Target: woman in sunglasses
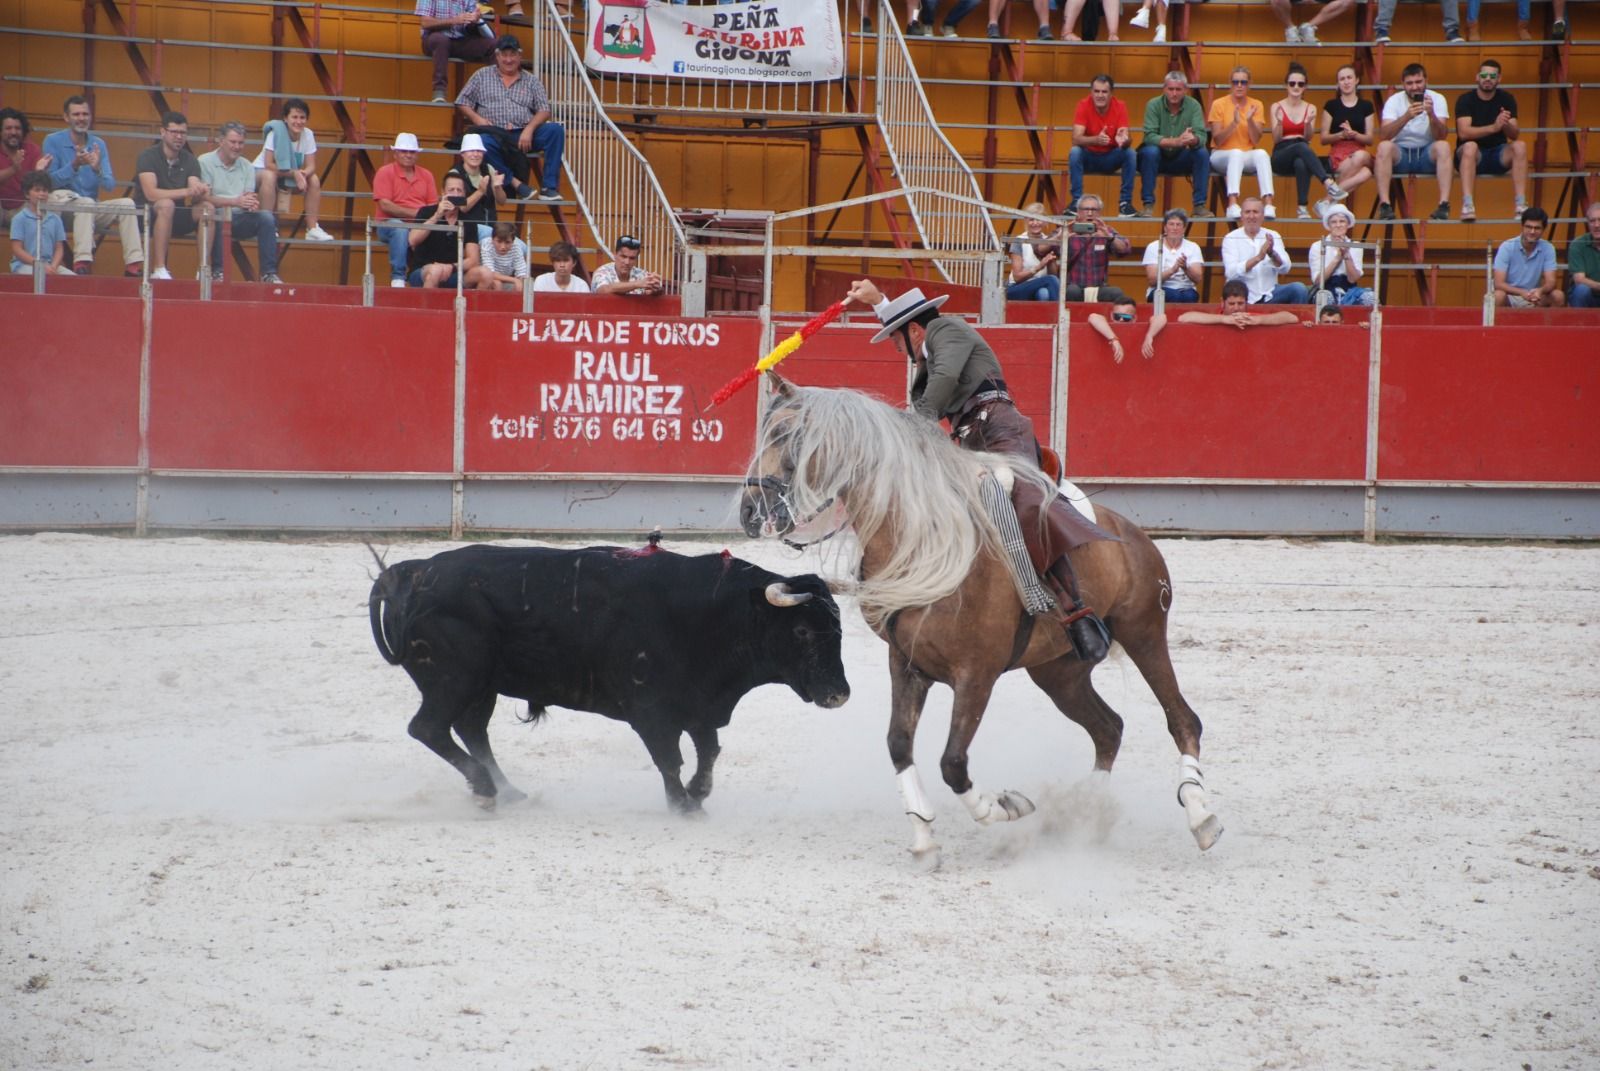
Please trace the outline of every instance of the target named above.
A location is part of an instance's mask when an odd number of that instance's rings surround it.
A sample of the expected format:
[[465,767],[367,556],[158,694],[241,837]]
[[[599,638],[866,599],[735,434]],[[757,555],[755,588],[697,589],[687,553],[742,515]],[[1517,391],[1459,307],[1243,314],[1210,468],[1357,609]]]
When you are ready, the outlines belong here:
[[1286,77],[1286,97],[1271,106],[1273,145],[1271,161],[1274,174],[1295,177],[1297,216],[1302,219],[1313,218],[1307,206],[1311,177],[1316,177],[1326,190],[1329,203],[1340,201],[1346,196],[1309,143],[1309,137],[1316,129],[1318,110],[1315,105],[1305,99],[1308,80],[1307,69],[1297,62],[1291,62]]
[[1228,201],[1226,213],[1228,220],[1241,218],[1240,193],[1243,174],[1248,171],[1257,176],[1266,219],[1276,218],[1271,160],[1266,151],[1258,147],[1267,126],[1267,111],[1260,100],[1249,96],[1250,74],[1247,68],[1235,67],[1230,80],[1231,92],[1215,99],[1208,115],[1208,123],[1212,139],[1211,165],[1213,173],[1224,173]]

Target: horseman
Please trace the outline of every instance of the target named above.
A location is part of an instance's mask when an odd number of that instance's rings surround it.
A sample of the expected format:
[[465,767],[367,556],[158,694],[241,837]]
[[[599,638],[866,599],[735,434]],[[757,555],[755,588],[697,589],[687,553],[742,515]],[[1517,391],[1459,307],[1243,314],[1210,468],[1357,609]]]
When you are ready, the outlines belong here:
[[[932,421],[948,418],[953,439],[966,449],[1013,455],[1038,468],[1042,454],[1030,420],[1018,411],[1004,381],[1001,366],[993,350],[964,318],[939,316],[938,310],[949,296],[928,299],[916,287],[890,301],[869,279],[853,283],[848,297],[873,308],[882,326],[872,342],[893,338],[897,349],[915,364],[916,373],[911,390],[911,407]],[[1109,635],[1103,623],[1080,598],[1068,551],[1093,540],[1116,538],[1082,516],[1062,498],[1046,506],[1043,492],[1032,482],[1017,479],[1013,485],[1012,498],[1034,568],[1057,596],[1056,614],[1081,660],[1094,665],[1108,653]]]

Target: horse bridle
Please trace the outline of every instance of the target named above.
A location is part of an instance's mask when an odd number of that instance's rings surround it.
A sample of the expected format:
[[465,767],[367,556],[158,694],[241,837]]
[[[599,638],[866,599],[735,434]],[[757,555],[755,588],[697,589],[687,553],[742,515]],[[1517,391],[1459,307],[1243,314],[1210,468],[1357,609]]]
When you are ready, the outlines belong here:
[[[759,487],[765,495],[773,496],[783,515],[789,518],[791,532],[811,524],[835,503],[835,497],[831,496],[814,511],[803,519],[794,519],[789,495],[791,482],[775,476],[747,477],[743,480],[746,487]],[[848,525],[847,519],[825,535],[808,542],[803,542],[780,536],[780,541],[791,548],[802,549],[831,539]],[[768,508],[767,517],[773,517],[773,511]]]

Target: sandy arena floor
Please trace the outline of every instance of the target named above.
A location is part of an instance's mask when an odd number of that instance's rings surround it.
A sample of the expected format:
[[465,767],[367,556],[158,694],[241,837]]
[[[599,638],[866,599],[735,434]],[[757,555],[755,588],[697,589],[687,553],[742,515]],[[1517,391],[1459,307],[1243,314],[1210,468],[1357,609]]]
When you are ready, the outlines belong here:
[[[417,693],[374,649],[365,615],[370,561],[359,543],[127,538],[48,534],[0,542],[0,1068],[231,1069],[1007,1068],[1595,1069],[1600,1059],[1600,548],[1163,540],[1177,587],[1172,636],[1179,678],[1205,723],[1205,772],[1227,834],[1209,854],[1197,852],[1174,798],[1176,753],[1152,696],[1126,660],[1099,668],[1096,685],[1127,720],[1126,742],[1107,794],[1089,792],[1090,742],[1018,673],[1004,679],[971,754],[979,782],[1032,795],[1040,812],[1010,826],[977,828],[937,778],[950,694],[936,687],[917,750],[938,815],[943,869],[918,872],[885,750],[886,652],[845,599],[851,702],[828,713],[775,686],[749,695],[728,730],[706,821],[673,817],[642,745],[624,725],[561,709],[536,728],[518,724],[505,700],[491,730],[504,768],[535,799],[485,815],[453,771],[405,734]],[[789,573],[817,563],[771,545],[735,542],[733,552]],[[436,553],[444,542],[396,546],[392,559]]]

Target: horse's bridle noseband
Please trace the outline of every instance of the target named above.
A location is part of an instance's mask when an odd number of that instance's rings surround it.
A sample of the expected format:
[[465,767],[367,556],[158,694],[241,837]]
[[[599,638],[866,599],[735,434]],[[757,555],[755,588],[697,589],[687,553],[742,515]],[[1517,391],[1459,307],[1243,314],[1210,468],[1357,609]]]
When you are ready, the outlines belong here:
[[[789,522],[789,532],[805,527],[813,522],[834,504],[835,498],[831,497],[803,519],[794,518],[789,497],[790,482],[774,476],[745,477],[744,483],[746,487],[760,487],[764,496],[769,494],[775,498],[778,510],[767,509],[767,517],[772,518],[779,511]],[[785,545],[798,549],[826,541],[839,533],[848,524],[847,520],[825,535],[808,543],[789,539],[785,536],[778,537]]]

